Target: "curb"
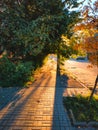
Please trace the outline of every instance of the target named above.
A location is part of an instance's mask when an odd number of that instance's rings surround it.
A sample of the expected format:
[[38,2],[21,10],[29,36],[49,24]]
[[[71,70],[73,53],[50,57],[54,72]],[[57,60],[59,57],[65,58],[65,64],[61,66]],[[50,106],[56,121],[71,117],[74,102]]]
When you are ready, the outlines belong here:
[[84,121],[82,122],[80,122],[76,121],[76,120],[71,109],[69,110],[72,122],[73,125],[75,126],[88,127],[86,126],[96,127],[97,126],[98,128],[98,122],[94,121],[92,121],[88,122],[88,123]]

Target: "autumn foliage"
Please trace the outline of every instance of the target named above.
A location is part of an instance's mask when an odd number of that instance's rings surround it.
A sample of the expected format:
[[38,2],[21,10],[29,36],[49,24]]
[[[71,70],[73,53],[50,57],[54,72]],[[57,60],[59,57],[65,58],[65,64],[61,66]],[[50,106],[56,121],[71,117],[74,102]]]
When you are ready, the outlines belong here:
[[76,24],[75,31],[79,31],[81,33],[82,31],[82,35],[84,33],[83,39],[81,43],[80,44],[82,43],[82,47],[86,52],[91,63],[92,63],[98,66],[98,12],[97,14],[98,10],[98,1],[95,1],[94,3],[90,0],[88,1],[88,5],[84,6],[82,13],[83,21],[77,25]]
[[98,40],[94,37],[89,37],[85,39],[85,42],[84,47],[86,50],[88,54],[89,60],[94,64],[98,66]]

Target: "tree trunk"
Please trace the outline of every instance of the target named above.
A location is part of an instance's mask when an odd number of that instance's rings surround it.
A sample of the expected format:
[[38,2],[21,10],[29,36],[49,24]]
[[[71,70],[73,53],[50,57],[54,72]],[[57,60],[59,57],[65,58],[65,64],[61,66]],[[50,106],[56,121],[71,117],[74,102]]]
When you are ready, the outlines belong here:
[[95,81],[94,87],[90,96],[89,100],[90,102],[94,94],[94,92],[96,88],[98,80],[98,74]]
[[57,58],[57,74],[60,75],[60,55],[58,51]]

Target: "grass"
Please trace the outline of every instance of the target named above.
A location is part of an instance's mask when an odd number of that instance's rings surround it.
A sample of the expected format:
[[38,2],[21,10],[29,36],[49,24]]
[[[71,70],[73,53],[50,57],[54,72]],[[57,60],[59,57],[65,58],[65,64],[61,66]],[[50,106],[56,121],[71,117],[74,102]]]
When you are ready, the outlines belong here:
[[74,116],[77,122],[78,121],[84,121],[88,122],[93,121],[97,121],[98,123],[98,97],[93,97],[93,98],[90,103],[89,101],[89,97],[86,97],[78,95],[79,96],[73,97],[69,97],[63,98],[63,100],[64,108],[65,106],[69,114],[69,112],[70,108],[73,112]]

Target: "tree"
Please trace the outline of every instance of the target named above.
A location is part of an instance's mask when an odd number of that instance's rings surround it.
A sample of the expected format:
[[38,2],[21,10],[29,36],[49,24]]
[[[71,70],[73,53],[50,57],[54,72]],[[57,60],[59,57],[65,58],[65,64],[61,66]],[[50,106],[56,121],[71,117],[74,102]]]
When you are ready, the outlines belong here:
[[[10,69],[5,69],[3,70],[9,70],[8,72],[9,74],[11,69],[10,65],[14,63],[15,64],[15,68],[17,68],[17,66],[25,66],[25,62],[27,62],[27,60],[32,61],[33,61],[33,67],[37,65],[39,63],[40,64],[42,60],[47,54],[52,53],[57,53],[58,57],[58,66],[59,64],[59,58],[61,53],[68,55],[69,51],[67,46],[63,44],[61,36],[65,35],[69,37],[73,34],[73,30],[72,29],[75,24],[75,23],[79,21],[78,14],[79,16],[79,12],[72,10],[72,8],[77,7],[78,7],[79,3],[78,4],[76,0],[66,0],[63,2],[60,0],[50,0],[52,1],[46,0],[1,0],[0,3],[0,50],[1,48],[0,54],[6,53],[8,60],[6,58],[6,61],[8,61]],[[28,64],[24,69],[27,70],[27,68],[30,68]],[[0,63],[1,69],[4,62]],[[7,81],[13,81],[12,77],[11,79]],[[61,50],[63,49],[67,50],[65,51]],[[24,65],[21,64],[22,61]],[[18,77],[20,76],[16,73]],[[1,78],[2,80],[2,76],[0,74]],[[1,73],[5,73],[4,71]],[[21,71],[23,71],[22,68]],[[13,76],[8,77],[9,78]]]
[[79,48],[78,42],[79,38],[75,35],[74,34],[69,38],[66,36],[62,35],[61,39],[62,37],[62,42],[60,46],[60,54],[64,57],[68,58],[72,55],[74,54],[78,54],[80,51],[81,50],[76,48],[78,47]]
[[[94,30],[93,37],[92,35],[89,37],[85,39],[85,49],[87,50],[89,59],[93,64],[97,65],[98,68],[98,34],[97,36],[98,30],[98,13],[97,15],[98,7],[98,1],[94,1],[96,2],[93,4],[93,7],[89,4],[88,8],[87,6],[85,13],[86,11],[86,17],[88,18],[87,22],[88,20],[87,24],[88,23],[87,25],[90,27],[91,27],[92,30]],[[94,87],[90,96],[90,99],[88,100],[91,100],[94,94],[94,92],[96,88],[98,80],[98,72],[95,80],[95,82]],[[90,17],[89,13],[91,10],[92,14]]]
[[64,34],[69,36],[73,33],[70,31],[74,25],[78,20],[77,16],[78,18],[79,13],[75,11],[69,11],[70,6],[71,8],[76,7],[79,5],[75,0],[71,1],[67,0],[63,2],[60,0],[54,0],[50,1],[46,0],[41,1],[41,0],[15,0],[16,1],[8,0],[2,0],[1,2],[2,8],[6,9],[0,13],[0,20],[1,18],[0,27],[0,43],[2,47],[7,53],[9,57],[21,57],[23,58],[27,56],[27,55],[32,56],[36,56],[42,53],[49,53],[54,52],[54,53],[58,51],[59,53],[59,45],[61,41],[61,35]]
[[[84,19],[83,18],[83,22],[77,25],[75,29],[81,31],[79,32],[85,33],[82,45],[83,49],[87,52],[89,60],[92,64],[97,65],[98,68],[98,34],[97,36],[98,32],[98,12],[97,14],[98,10],[98,1],[96,1],[93,3],[89,0],[88,5],[84,7],[83,11],[83,15],[82,15]],[[94,87],[90,96],[90,101],[92,98],[97,85],[98,79],[98,74],[97,74]]]

